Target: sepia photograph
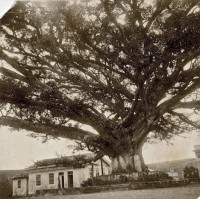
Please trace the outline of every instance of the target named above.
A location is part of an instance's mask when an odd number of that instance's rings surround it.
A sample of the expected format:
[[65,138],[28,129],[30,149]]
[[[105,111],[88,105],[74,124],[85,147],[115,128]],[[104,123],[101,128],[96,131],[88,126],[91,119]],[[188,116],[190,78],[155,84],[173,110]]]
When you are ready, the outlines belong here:
[[0,0],[0,199],[111,199],[200,199],[200,0]]

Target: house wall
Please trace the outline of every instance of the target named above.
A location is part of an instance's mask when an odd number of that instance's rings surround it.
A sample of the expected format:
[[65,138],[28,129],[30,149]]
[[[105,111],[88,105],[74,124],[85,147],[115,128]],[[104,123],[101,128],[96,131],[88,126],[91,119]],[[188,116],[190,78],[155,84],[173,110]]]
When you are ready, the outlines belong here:
[[[29,193],[30,195],[35,194],[37,190],[56,189],[58,189],[58,185],[59,181],[58,176],[59,176],[59,172],[63,172],[64,174],[64,188],[68,188],[68,171],[73,171],[73,187],[80,187],[82,181],[87,179],[88,177],[88,173],[87,168],[83,168],[79,169],[68,169],[49,171],[41,171],[30,173],[29,174]],[[54,184],[49,184],[49,175],[50,173],[54,173]],[[37,186],[36,185],[36,175],[41,175],[41,185]]]
[[[103,160],[101,165],[101,160],[97,160],[95,163],[95,165],[93,165],[93,177],[105,175],[109,175],[110,174],[109,169],[109,167]],[[89,174],[89,178],[90,178],[92,177],[90,173],[90,170],[92,170],[92,165],[90,165],[88,166],[89,170],[88,168]],[[102,166],[103,168],[103,174],[102,171]]]
[[[11,195],[16,196],[25,196],[27,195],[28,183],[28,179],[26,178],[22,179],[13,179],[13,194]],[[18,188],[18,180],[21,180],[21,188]]]

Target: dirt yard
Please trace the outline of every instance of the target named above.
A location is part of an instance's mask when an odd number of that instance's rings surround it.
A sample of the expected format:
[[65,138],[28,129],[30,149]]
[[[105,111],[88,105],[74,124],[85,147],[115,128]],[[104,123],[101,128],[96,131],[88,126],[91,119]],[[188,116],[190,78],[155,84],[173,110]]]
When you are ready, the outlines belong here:
[[[29,199],[180,199],[197,199],[200,195],[200,185],[191,185],[186,187],[170,188],[153,189],[149,190],[133,190],[121,191],[107,192],[99,193],[87,194],[64,196],[52,196],[48,195],[48,196],[33,197],[29,197]],[[23,198],[24,199],[28,199],[28,196],[27,198]],[[21,198],[17,198],[20,199],[22,199]]]

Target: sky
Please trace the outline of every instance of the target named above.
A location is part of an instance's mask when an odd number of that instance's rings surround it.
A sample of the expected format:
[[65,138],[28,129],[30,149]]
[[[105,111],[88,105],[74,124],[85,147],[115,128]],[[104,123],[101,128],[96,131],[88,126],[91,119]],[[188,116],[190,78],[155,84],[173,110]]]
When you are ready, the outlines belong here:
[[[0,170],[15,169],[23,169],[33,164],[35,161],[44,159],[57,157],[57,155],[71,155],[73,150],[68,147],[74,143],[69,140],[64,139],[56,140],[50,140],[43,144],[41,138],[35,138],[29,137],[30,133],[23,131],[14,131],[3,125],[0,129]],[[145,144],[143,151],[144,159],[146,163],[169,161],[178,159],[193,158],[195,157],[193,151],[193,146],[200,143],[200,136],[195,132],[191,132],[181,137],[174,137],[170,145],[163,141],[156,144]],[[0,18],[13,4],[15,0],[0,0]]]
[[0,0],[0,17],[2,17],[5,12],[10,8],[11,8],[15,1],[13,0]]

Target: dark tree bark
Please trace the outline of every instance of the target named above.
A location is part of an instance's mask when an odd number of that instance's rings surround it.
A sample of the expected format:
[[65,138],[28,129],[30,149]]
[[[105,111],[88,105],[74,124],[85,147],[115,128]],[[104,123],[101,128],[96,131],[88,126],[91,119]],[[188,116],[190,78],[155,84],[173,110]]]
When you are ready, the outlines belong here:
[[130,151],[128,152],[130,153],[123,154],[113,158],[111,157],[112,172],[115,173],[127,173],[138,172],[142,172],[147,170],[147,166],[145,164],[142,153],[143,143],[141,143],[140,146],[136,146],[134,150]]

